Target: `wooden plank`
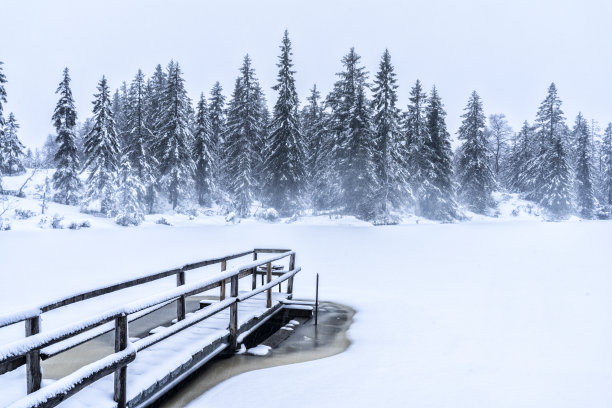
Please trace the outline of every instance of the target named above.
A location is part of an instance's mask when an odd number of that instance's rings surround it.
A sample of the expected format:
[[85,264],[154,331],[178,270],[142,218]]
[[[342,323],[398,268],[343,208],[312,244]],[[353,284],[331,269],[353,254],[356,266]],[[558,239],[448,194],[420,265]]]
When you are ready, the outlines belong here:
[[[31,351],[26,354],[26,373],[27,393],[30,394],[39,390],[41,386],[42,374],[42,370],[40,356],[40,350],[36,349]],[[25,327],[26,337],[27,337],[40,333],[40,316],[36,316],[25,321]]]
[[[122,366],[115,371],[114,378],[114,400],[117,404],[117,408],[126,408],[127,400],[127,366]],[[128,344],[128,320],[126,315],[122,314],[115,319],[115,352],[117,353],[126,349]]]

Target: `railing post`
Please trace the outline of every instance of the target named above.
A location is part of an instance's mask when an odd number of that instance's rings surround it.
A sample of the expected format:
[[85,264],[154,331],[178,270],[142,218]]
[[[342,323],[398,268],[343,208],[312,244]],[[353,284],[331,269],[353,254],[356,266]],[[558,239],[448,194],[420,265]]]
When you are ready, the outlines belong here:
[[[252,290],[255,290],[257,285],[257,267],[254,267],[252,272]],[[253,253],[253,259],[255,262],[258,258],[258,254],[255,250]]]
[[[224,279],[221,283],[220,290],[220,300],[224,300],[226,296],[226,284]],[[226,271],[227,266],[227,262],[228,261],[225,260],[221,261],[221,272],[222,272]]]
[[[292,299],[293,288],[293,284],[294,276],[291,276],[288,280],[287,286],[287,290],[288,298]],[[295,253],[291,255],[290,254],[289,271],[291,271],[296,268],[295,267]]]
[[[238,319],[238,304],[235,300],[229,307],[230,311],[230,315],[229,330],[230,334],[229,339],[229,346],[232,351],[237,349],[237,341]],[[238,295],[238,275],[234,275],[231,277],[230,290],[230,296],[236,298]]]
[[[39,390],[41,386],[42,372],[40,357],[40,350],[34,350],[26,354],[26,377],[27,393],[29,394]],[[27,337],[40,333],[40,316],[36,316],[25,320],[25,331]]]
[[[181,295],[177,301],[177,320],[180,321],[185,318],[186,310],[186,305],[185,296]],[[177,273],[176,277],[177,279],[177,287],[185,284],[185,273],[181,268],[181,271]]]
[[[267,291],[267,297],[266,306],[267,308],[271,308],[272,304],[272,290],[270,287]],[[272,275],[271,274],[271,262],[270,262],[266,264],[266,269],[267,283],[270,283]]]
[[[127,366],[124,366],[115,371],[114,376],[114,400],[117,404],[117,408],[125,408],[127,401]],[[115,318],[115,352],[119,352],[127,348],[128,338],[128,322],[127,315],[121,314]]]

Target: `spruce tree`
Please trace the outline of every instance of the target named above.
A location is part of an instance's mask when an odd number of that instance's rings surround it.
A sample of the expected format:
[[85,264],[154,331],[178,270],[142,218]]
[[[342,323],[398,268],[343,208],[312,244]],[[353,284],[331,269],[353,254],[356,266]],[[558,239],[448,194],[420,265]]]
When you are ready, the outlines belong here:
[[595,206],[595,201],[592,178],[591,145],[589,130],[585,119],[580,112],[576,119],[573,134],[573,139],[576,144],[576,166],[575,171],[576,183],[575,187],[576,191],[576,203],[579,211],[582,217],[589,219],[593,217],[593,213]]
[[305,171],[308,180],[313,181],[312,177],[317,173],[317,167],[319,164],[320,151],[322,144],[322,140],[324,124],[324,111],[320,101],[321,96],[315,84],[310,91],[310,95],[306,99],[308,103],[302,110],[301,117],[302,131],[305,149],[306,160]]
[[151,213],[155,202],[155,190],[157,162],[154,155],[152,154],[154,139],[153,135],[147,124],[147,111],[146,86],[144,75],[140,69],[139,69],[129,88],[126,106],[126,131],[127,135],[126,139],[129,143],[124,150],[127,151],[127,155],[130,161],[130,165],[133,175],[143,188],[139,190],[139,201],[145,203],[148,212]]
[[429,184],[430,188],[426,189],[421,197],[419,207],[422,215],[428,218],[445,221],[450,221],[459,217],[459,212],[455,197],[455,186],[453,179],[452,150],[450,140],[450,135],[447,129],[445,121],[446,114],[444,106],[435,86],[431,90],[426,111],[426,129],[430,146],[427,150],[432,152],[433,173]]
[[473,212],[483,213],[494,204],[491,194],[494,190],[496,185],[493,173],[490,166],[487,142],[484,134],[485,120],[481,99],[474,90],[469,100],[462,116],[463,120],[458,133],[459,139],[464,142],[458,150],[457,175],[459,183],[459,197]]
[[86,137],[84,144],[87,158],[84,167],[89,170],[86,195],[88,200],[100,199],[100,211],[108,216],[113,210],[113,205],[117,175],[119,154],[119,145],[111,104],[110,92],[106,78],[103,76],[98,85],[98,93],[94,95],[93,122],[93,127]]
[[138,226],[144,219],[144,209],[142,203],[139,198],[144,196],[145,192],[144,188],[136,174],[132,169],[131,160],[128,153],[122,154],[119,168],[118,183],[115,199],[115,205],[117,214],[114,219],[116,223],[123,226]]
[[56,192],[54,198],[57,202],[69,205],[75,205],[78,203],[80,192],[82,186],[78,175],[80,170],[80,161],[76,141],[76,125],[77,115],[70,86],[70,79],[68,67],[63,70],[63,78],[56,91],[60,96],[53,115],[52,120],[57,133],[56,141],[58,145],[58,150],[54,157],[56,171],[53,176],[53,187]]
[[203,92],[197,105],[194,139],[194,143],[192,152],[192,156],[195,162],[195,168],[194,175],[195,187],[198,203],[202,206],[209,206],[211,203],[211,196],[213,189],[213,155],[214,145],[212,139],[212,132],[209,112]]
[[22,160],[24,153],[24,147],[18,137],[18,133],[19,125],[13,113],[11,112],[8,117],[5,127],[5,131],[4,142],[2,147],[4,159],[3,160],[3,166],[2,173],[9,175],[15,175],[22,174],[25,170]]
[[260,160],[260,142],[264,133],[263,124],[264,113],[261,102],[263,97],[252,66],[250,57],[246,55],[240,70],[241,74],[236,80],[234,89],[227,113],[227,120],[224,138],[224,171],[226,182],[226,188],[231,201],[230,205],[239,217],[247,217],[250,213],[250,207],[253,200],[253,196],[257,188],[254,171],[257,167]]
[[376,153],[375,158],[376,175],[378,179],[378,188],[375,194],[375,200],[380,207],[381,223],[385,220],[391,222],[389,214],[391,209],[405,207],[412,199],[412,194],[409,184],[409,175],[407,170],[405,145],[401,141],[400,116],[400,111],[397,105],[397,81],[389,51],[385,50],[379,65],[379,69],[374,80],[372,105],[373,109],[373,123]]
[[412,190],[415,194],[417,215],[421,213],[421,204],[432,188],[433,166],[434,153],[431,149],[431,141],[427,132],[426,111],[427,96],[423,89],[418,79],[410,92],[408,108],[404,117],[405,135],[405,145],[407,156],[407,170],[410,175]]
[[223,137],[225,130],[225,124],[226,120],[225,113],[225,97],[223,94],[223,89],[218,81],[216,81],[211,91],[208,108],[211,133],[211,140],[213,161],[212,165],[213,179],[222,182],[223,177],[222,158],[224,150],[224,142]]
[[603,139],[602,143],[603,169],[603,184],[603,191],[606,205],[612,206],[612,123],[609,123],[605,130]]
[[572,198],[571,193],[571,169],[568,163],[567,153],[562,142],[566,138],[567,130],[561,108],[561,101],[558,96],[556,87],[553,82],[549,87],[547,96],[540,106],[536,119],[537,153],[533,158],[524,177],[524,184],[527,188],[527,197],[541,204],[557,216],[564,215],[570,211]]
[[155,148],[159,162],[162,188],[167,191],[169,202],[175,210],[180,199],[184,195],[187,181],[192,177],[194,166],[190,150],[193,138],[189,125],[189,102],[184,86],[184,82],[179,64],[171,61],[168,66],[167,80],[163,103],[163,111],[160,118],[160,136]]
[[3,162],[2,151],[2,147],[4,144],[5,136],[5,132],[4,128],[5,126],[5,122],[3,114],[3,103],[7,102],[6,96],[7,97],[6,89],[4,84],[7,82],[6,77],[2,71],[3,62],[0,60],[0,193],[2,190],[2,170]]
[[279,71],[277,78],[278,83],[272,88],[279,93],[274,109],[273,116],[270,126],[269,136],[264,157],[264,191],[269,205],[278,210],[280,215],[289,215],[300,208],[300,200],[303,193],[306,175],[304,169],[305,157],[304,146],[299,122],[298,107],[299,103],[295,84],[291,46],[287,30],[285,30],[278,63]]
[[120,147],[129,146],[129,134],[128,121],[130,115],[128,101],[128,91],[126,82],[124,81],[119,89],[116,90],[113,96],[112,105],[115,121],[115,126],[117,131]]

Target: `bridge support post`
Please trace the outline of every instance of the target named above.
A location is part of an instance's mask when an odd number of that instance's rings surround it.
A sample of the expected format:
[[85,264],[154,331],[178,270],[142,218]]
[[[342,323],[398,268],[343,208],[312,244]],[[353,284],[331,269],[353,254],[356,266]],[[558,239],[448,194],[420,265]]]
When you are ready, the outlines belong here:
[[[255,290],[257,285],[257,267],[254,267],[252,271],[252,290]],[[258,254],[255,250],[253,254],[253,259],[254,261],[258,259]]]
[[[272,289],[270,288],[268,289],[267,290],[267,295],[266,306],[267,308],[271,308],[272,304]],[[270,262],[266,264],[266,269],[267,283],[270,283],[272,279],[271,268],[271,264]]]
[[[238,303],[234,302],[229,306],[230,311],[230,315],[229,330],[230,334],[229,339],[229,346],[232,351],[237,350],[237,341],[238,319]],[[236,298],[238,295],[238,275],[231,276],[230,291],[230,296]]]
[[[185,297],[183,294],[177,301],[177,320],[180,321],[184,319],[185,318],[186,310],[186,304]],[[185,284],[185,273],[182,269],[180,272],[178,272],[176,276],[177,280],[177,287]]]
[[[292,299],[294,277],[293,276],[288,279],[287,288],[288,299]],[[289,271],[291,271],[296,268],[295,267],[295,254],[291,254],[290,257],[289,267]]]
[[[115,371],[114,376],[114,400],[117,404],[117,408],[125,408],[127,401],[127,366],[124,366]],[[128,322],[127,315],[121,314],[115,318],[115,353],[126,349],[128,341]]]
[[[42,372],[40,357],[40,350],[35,350],[26,354],[26,373],[27,393],[29,394],[39,390],[41,386]],[[29,319],[25,320],[25,327],[26,337],[27,337],[40,333],[40,315]]]
[[[224,279],[221,283],[220,290],[220,300],[224,300],[226,296],[226,284]],[[227,262],[228,261],[225,260],[221,261],[221,272],[222,272],[226,271],[227,266]]]

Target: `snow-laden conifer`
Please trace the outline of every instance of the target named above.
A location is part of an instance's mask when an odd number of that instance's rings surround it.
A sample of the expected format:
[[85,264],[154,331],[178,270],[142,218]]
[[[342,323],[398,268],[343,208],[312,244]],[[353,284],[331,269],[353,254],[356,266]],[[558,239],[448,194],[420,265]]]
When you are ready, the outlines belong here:
[[6,77],[2,71],[3,62],[0,60],[0,193],[2,190],[2,171],[1,169],[3,165],[2,147],[5,142],[5,120],[3,114],[3,103],[7,103],[7,95],[5,87],[5,83],[7,82]]
[[212,156],[214,160],[212,164],[213,179],[222,185],[223,175],[222,159],[224,148],[224,141],[223,137],[225,130],[226,117],[225,116],[225,97],[223,94],[223,88],[217,80],[211,90],[208,107],[209,118],[211,133]]
[[76,133],[76,126],[77,114],[70,86],[70,79],[68,67],[63,70],[63,78],[56,91],[60,96],[53,115],[52,120],[57,133],[56,140],[58,147],[54,160],[56,171],[53,176],[53,187],[55,191],[54,200],[61,203],[69,205],[76,205],[79,200],[82,184],[79,178],[80,164],[80,160],[77,146]]
[[195,163],[194,179],[196,194],[198,202],[201,206],[209,206],[211,203],[211,196],[213,189],[213,167],[214,159],[213,152],[214,146],[212,140],[212,133],[208,108],[203,92],[197,104],[195,124],[194,141],[192,152],[192,156]]
[[488,146],[484,133],[485,121],[481,99],[475,91],[471,95],[464,112],[462,116],[463,120],[458,133],[459,139],[463,141],[458,151],[457,166],[457,177],[459,184],[459,198],[474,212],[483,213],[494,204],[491,193],[496,189],[496,182],[490,166]]
[[306,175],[304,170],[305,160],[304,144],[299,121],[298,108],[299,103],[295,83],[292,57],[291,44],[287,31],[285,31],[280,49],[281,53],[278,64],[279,70],[277,82],[273,89],[278,92],[278,98],[274,107],[273,116],[269,128],[269,134],[264,153],[263,188],[267,203],[278,211],[280,215],[290,215],[300,208],[300,203],[304,188]]
[[120,225],[125,226],[138,226],[144,219],[144,209],[140,197],[144,196],[145,191],[141,182],[132,169],[131,160],[128,153],[122,154],[119,169],[117,190],[115,197],[115,205],[116,211],[115,222]]
[[167,193],[168,200],[174,210],[186,191],[187,182],[191,179],[194,169],[190,148],[193,137],[190,129],[189,114],[189,109],[190,102],[184,87],[184,82],[179,64],[171,61],[168,66],[167,80],[163,103],[163,111],[160,118],[159,130],[160,134],[155,149],[159,161],[160,179],[161,188]]
[[575,180],[576,201],[577,209],[583,218],[592,218],[595,205],[595,198],[593,189],[591,151],[591,140],[587,123],[584,117],[579,113],[576,119],[572,137],[576,146],[575,157],[576,155]]
[[609,123],[606,128],[604,133],[604,137],[602,141],[602,148],[603,170],[602,185],[603,195],[605,200],[604,203],[608,205],[612,205],[612,123]]
[[3,157],[3,162],[2,173],[8,175],[15,175],[22,174],[25,170],[22,160],[24,153],[24,147],[18,137],[18,133],[19,125],[12,111],[9,115],[5,125],[4,141],[0,153]]
[[94,95],[93,122],[93,127],[86,137],[84,143],[85,147],[86,161],[84,167],[90,172],[87,180],[86,197],[87,201],[100,200],[100,211],[105,214],[110,214],[113,208],[119,157],[119,145],[111,105],[110,92],[106,78],[103,76],[98,85],[98,93]]

